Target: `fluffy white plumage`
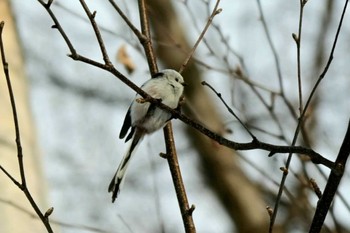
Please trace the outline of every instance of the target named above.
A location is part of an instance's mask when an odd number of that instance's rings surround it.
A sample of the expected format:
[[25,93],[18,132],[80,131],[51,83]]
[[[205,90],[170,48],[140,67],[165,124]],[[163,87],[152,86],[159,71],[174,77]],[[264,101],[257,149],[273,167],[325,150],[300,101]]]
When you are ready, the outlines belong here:
[[[125,141],[132,139],[130,146],[119,165],[117,170],[110,183],[108,191],[112,193],[112,202],[114,202],[119,192],[125,177],[127,167],[130,161],[130,159],[137,146],[141,141],[144,135],[151,133],[163,127],[166,123],[171,118],[171,114],[146,101],[139,101],[143,98],[137,94],[130,106],[126,115],[119,137],[124,138],[129,130],[131,129]],[[184,86],[185,85],[183,77],[176,70],[166,69],[156,74],[149,80],[144,83],[141,87],[144,91],[154,98],[159,99],[164,104],[174,109],[178,107],[180,98],[183,94]]]

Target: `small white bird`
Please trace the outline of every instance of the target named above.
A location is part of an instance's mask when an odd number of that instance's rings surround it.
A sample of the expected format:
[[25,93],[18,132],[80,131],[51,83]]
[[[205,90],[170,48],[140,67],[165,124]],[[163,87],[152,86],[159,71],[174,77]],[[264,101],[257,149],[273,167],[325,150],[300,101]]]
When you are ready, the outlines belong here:
[[[130,106],[126,115],[124,121],[119,137],[121,139],[125,137],[130,128],[132,128],[125,141],[126,142],[132,138],[132,141],[130,146],[119,165],[117,170],[110,183],[108,191],[112,193],[112,203],[116,199],[124,180],[127,167],[133,154],[137,146],[145,134],[149,134],[163,127],[171,117],[170,113],[157,107],[153,104],[145,101],[138,93]],[[182,97],[185,84],[182,76],[174,70],[166,69],[156,74],[149,80],[144,83],[140,88],[143,90],[155,99],[159,99],[162,103],[174,109],[178,107],[181,96]]]

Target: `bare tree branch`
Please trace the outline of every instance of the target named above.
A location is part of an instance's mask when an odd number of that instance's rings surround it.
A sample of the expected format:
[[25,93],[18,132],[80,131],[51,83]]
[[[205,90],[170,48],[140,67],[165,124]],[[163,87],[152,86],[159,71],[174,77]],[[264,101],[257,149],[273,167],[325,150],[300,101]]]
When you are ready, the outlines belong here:
[[329,177],[324,191],[319,201],[318,202],[315,214],[312,223],[310,227],[309,233],[316,233],[320,232],[325,220],[327,214],[336,193],[341,180],[344,173],[345,166],[350,154],[350,122],[349,120],[347,131],[345,136],[341,147],[336,160],[336,165],[339,169],[340,173],[336,173],[332,170]]
[[[300,53],[301,35],[302,27],[303,11],[306,1],[300,0],[299,28],[298,32],[298,36],[292,35],[297,45],[297,66],[298,80],[299,106],[300,116],[297,128],[294,135],[293,140],[291,145],[294,146],[296,143],[299,133],[300,128],[302,127],[301,123],[302,115],[302,103],[301,76]],[[269,232],[272,233],[279,206],[279,203],[282,197],[284,187],[286,179],[288,175],[288,172],[284,172],[281,181],[279,190],[276,198],[273,212],[271,216],[270,221]],[[279,78],[280,82],[280,86],[283,97],[284,95],[283,86],[282,82],[282,78],[280,74],[280,67],[277,59],[275,59]],[[266,24],[264,22],[264,27],[275,58],[278,58],[275,50],[270,39]],[[291,162],[292,156],[292,152],[288,156],[285,166],[286,171],[288,171]],[[258,0],[258,5],[261,13],[262,11],[260,1]],[[290,111],[293,113],[295,111]],[[262,21],[265,22],[265,20]]]
[[225,106],[227,110],[231,113],[243,127],[252,138],[254,140],[256,140],[256,138],[252,132],[249,129],[242,121],[234,112],[228,105],[224,99],[222,97],[221,93],[217,92],[211,85],[204,81],[203,80],[202,85],[207,86],[218,96],[221,101]]
[[297,71],[298,83],[299,103],[299,108],[300,114],[302,113],[303,105],[302,90],[301,71],[301,43],[302,29],[303,15],[304,7],[306,3],[306,1],[302,0],[300,0],[300,4],[299,19],[298,35],[293,34],[293,38],[295,41],[297,48]]
[[260,1],[261,0],[257,0],[257,3],[261,19],[261,20],[268,43],[272,52],[276,68],[278,78],[280,87],[281,96],[284,102],[288,108],[292,116],[296,116],[294,109],[290,102],[286,98],[284,90],[282,73],[280,63],[276,49],[272,41],[272,40],[267,24],[265,19]]
[[[342,25],[343,20],[346,10],[348,2],[348,0],[346,0],[341,17],[339,22],[338,27],[333,43],[332,47],[326,66],[313,87],[299,118],[297,127],[296,128],[292,143],[294,146],[296,142],[301,128],[303,124],[305,115],[317,89],[318,89],[319,85],[325,76],[330,66],[333,59],[333,55],[337,44],[338,38]],[[288,173],[283,173],[283,174],[280,187],[275,204],[274,212],[271,218],[270,227],[270,233],[272,230],[277,213],[278,208],[278,204],[282,195],[284,186]],[[288,169],[292,158],[292,153],[290,153],[287,159],[286,165],[286,169]],[[333,171],[338,174],[342,173],[340,168],[336,166],[334,168],[333,166]],[[305,6],[306,1],[301,1],[301,7]],[[332,164],[334,165],[333,161]]]
[[9,65],[6,59],[5,55],[5,51],[2,36],[3,30],[5,23],[2,21],[0,24],[0,49],[2,61],[3,69],[5,76],[8,89],[9,95],[13,116],[14,125],[15,131],[15,138],[17,151],[17,155],[20,173],[21,178],[21,182],[16,181],[14,177],[9,174],[6,169],[0,166],[1,170],[5,173],[5,175],[11,179],[18,188],[22,190],[28,200],[38,216],[41,220],[49,233],[52,233],[53,231],[49,222],[49,215],[44,215],[36,203],[29,190],[27,186],[26,179],[24,163],[23,158],[23,154],[21,140],[19,123],[18,122],[17,111],[14,94],[12,88],[12,86],[9,71]]

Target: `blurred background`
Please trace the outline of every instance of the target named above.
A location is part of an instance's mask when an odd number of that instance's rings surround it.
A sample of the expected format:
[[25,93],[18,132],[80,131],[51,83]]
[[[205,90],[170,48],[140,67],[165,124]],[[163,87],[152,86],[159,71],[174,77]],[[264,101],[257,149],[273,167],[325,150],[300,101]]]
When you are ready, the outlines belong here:
[[[14,85],[22,137],[28,186],[43,211],[52,206],[54,211],[50,218],[56,231],[64,233],[107,232],[184,232],[181,216],[167,163],[158,154],[165,151],[163,132],[159,131],[145,138],[129,168],[125,183],[116,202],[112,204],[107,187],[128,145],[118,137],[125,114],[135,93],[114,76],[102,70],[68,58],[69,50],[58,31],[51,28],[53,21],[38,1],[0,0],[0,20],[5,20],[4,36],[14,35],[4,42]],[[219,92],[227,103],[260,141],[281,145],[290,145],[297,125],[300,93],[297,80],[297,48],[291,33],[298,33],[300,1],[272,1],[262,0],[259,12],[259,1],[221,1],[222,12],[217,15],[183,74],[188,84],[183,112],[215,132],[237,142],[250,142],[250,136],[212,91],[200,84],[204,79]],[[179,120],[173,120],[174,134],[182,173],[190,204],[196,205],[193,216],[197,231],[205,233],[252,232],[268,232],[269,217],[265,207],[274,205],[287,155],[279,154],[269,158],[266,151],[255,150],[242,152],[225,148],[188,127]],[[344,136],[350,115],[349,92],[350,83],[349,48],[350,31],[349,17],[345,16],[344,23],[331,67],[321,84],[307,113],[297,144],[312,148],[334,162]],[[179,69],[202,30],[216,2],[197,0],[191,1],[167,0],[163,1],[150,1],[148,7],[159,68]],[[301,93],[303,106],[327,61],[343,7],[344,1],[320,0],[308,1],[304,8],[301,44]],[[318,200],[308,181],[312,177],[323,191],[330,170],[322,165],[315,166],[304,156],[297,155],[293,157],[275,225],[274,232],[307,232]],[[137,39],[109,2],[87,1],[90,11],[97,11],[96,18],[110,57],[116,68],[139,86],[149,78],[147,60]],[[103,62],[99,47],[89,21],[78,1],[61,0],[53,2],[52,9],[78,53],[89,58]],[[41,223],[29,214],[34,212],[22,193],[5,175],[0,174],[1,190],[0,194],[1,232],[42,232],[46,232]],[[1,165],[19,179],[10,106],[5,83],[1,73],[1,87],[0,128]],[[350,232],[349,175],[347,170],[327,220],[323,232]],[[118,5],[134,25],[140,27],[137,1],[117,1]],[[273,49],[269,43],[263,24],[267,26]]]

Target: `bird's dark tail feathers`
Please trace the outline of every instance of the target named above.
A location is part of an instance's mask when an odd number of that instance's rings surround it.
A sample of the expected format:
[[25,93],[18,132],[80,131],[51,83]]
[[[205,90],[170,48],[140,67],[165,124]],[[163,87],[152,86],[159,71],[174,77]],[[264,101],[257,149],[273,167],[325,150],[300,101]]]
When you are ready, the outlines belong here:
[[144,134],[141,130],[136,130],[135,134],[132,140],[132,142],[130,146],[119,165],[117,170],[110,183],[108,188],[108,192],[112,192],[112,202],[114,203],[115,199],[116,199],[124,180],[127,168],[131,158],[142,139]]

